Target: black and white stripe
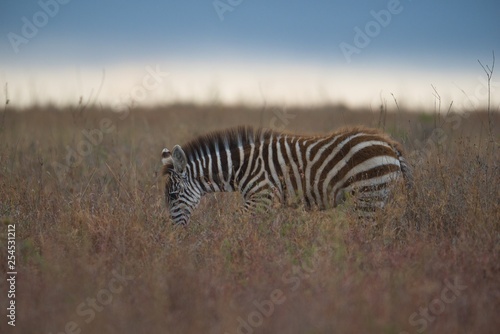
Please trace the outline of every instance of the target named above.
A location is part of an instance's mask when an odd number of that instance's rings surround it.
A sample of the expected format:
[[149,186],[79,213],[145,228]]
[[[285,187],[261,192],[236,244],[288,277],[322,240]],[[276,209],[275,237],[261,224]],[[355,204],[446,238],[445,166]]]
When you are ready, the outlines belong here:
[[197,138],[182,147],[176,145],[171,153],[165,148],[162,155],[166,180],[166,200],[175,223],[186,224],[192,211],[205,193],[224,191],[240,191],[245,199],[244,207],[249,211],[259,207],[268,208],[276,198],[285,205],[299,200],[309,208],[316,207],[323,209],[335,207],[349,196],[353,195],[356,199],[356,209],[363,215],[371,215],[376,209],[384,206],[390,193],[391,185],[394,181],[403,177],[407,183],[411,184],[411,172],[402,154],[400,145],[378,130],[361,128],[353,128],[342,130],[325,136],[302,136],[246,127],[240,127],[213,133]]

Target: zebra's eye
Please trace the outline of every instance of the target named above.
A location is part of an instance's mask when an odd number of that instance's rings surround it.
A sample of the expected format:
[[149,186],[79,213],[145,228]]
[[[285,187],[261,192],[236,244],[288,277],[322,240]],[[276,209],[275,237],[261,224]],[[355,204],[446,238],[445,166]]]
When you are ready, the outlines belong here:
[[170,191],[169,194],[169,200],[172,201],[177,199],[179,195],[179,191],[177,190],[173,190],[175,191]]

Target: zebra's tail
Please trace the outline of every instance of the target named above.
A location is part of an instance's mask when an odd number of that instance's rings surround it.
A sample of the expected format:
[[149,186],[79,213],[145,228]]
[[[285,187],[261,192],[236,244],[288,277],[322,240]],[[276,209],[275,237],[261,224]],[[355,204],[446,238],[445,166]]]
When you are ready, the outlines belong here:
[[[415,209],[415,199],[417,195],[416,190],[414,185],[413,168],[403,156],[402,151],[396,150],[398,159],[399,161],[404,183],[406,189],[405,194],[406,200],[404,206],[404,211],[403,215],[399,221],[402,225],[400,226],[406,226],[408,229],[413,223],[418,221],[418,213]],[[419,225],[415,225],[416,228],[419,229]]]
[[396,150],[397,156],[400,163],[400,167],[403,175],[403,177],[407,190],[411,190],[414,186],[413,173],[412,167],[410,165],[399,150]]

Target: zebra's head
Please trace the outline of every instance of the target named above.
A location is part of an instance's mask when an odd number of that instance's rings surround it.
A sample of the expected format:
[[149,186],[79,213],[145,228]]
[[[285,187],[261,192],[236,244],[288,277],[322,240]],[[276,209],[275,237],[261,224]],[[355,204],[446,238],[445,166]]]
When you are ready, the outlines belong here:
[[166,177],[165,193],[166,203],[169,209],[170,214],[174,224],[188,225],[192,211],[197,206],[201,199],[201,195],[192,185],[190,181],[190,175],[187,170],[187,160],[186,155],[180,146],[176,145],[173,149],[172,154],[166,147],[162,152],[162,162],[164,166],[163,173]]

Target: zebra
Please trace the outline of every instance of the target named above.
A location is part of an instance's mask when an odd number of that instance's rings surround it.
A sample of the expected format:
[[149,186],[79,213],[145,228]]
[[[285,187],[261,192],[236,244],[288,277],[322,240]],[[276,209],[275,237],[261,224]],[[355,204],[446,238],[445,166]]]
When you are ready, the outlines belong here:
[[244,200],[244,211],[254,212],[260,208],[269,209],[277,198],[283,205],[292,205],[298,201],[308,209],[315,207],[321,210],[338,206],[348,198],[355,198],[355,209],[362,216],[371,217],[378,208],[384,207],[390,194],[394,181],[403,179],[409,188],[412,183],[411,169],[403,156],[401,145],[379,130],[360,127],[345,128],[327,135],[305,136],[246,126],[241,126],[209,133],[194,139],[182,146],[175,145],[172,152],[166,148],[162,151],[163,174],[165,178],[165,199],[173,224],[188,225],[191,214],[206,193],[240,191]]

